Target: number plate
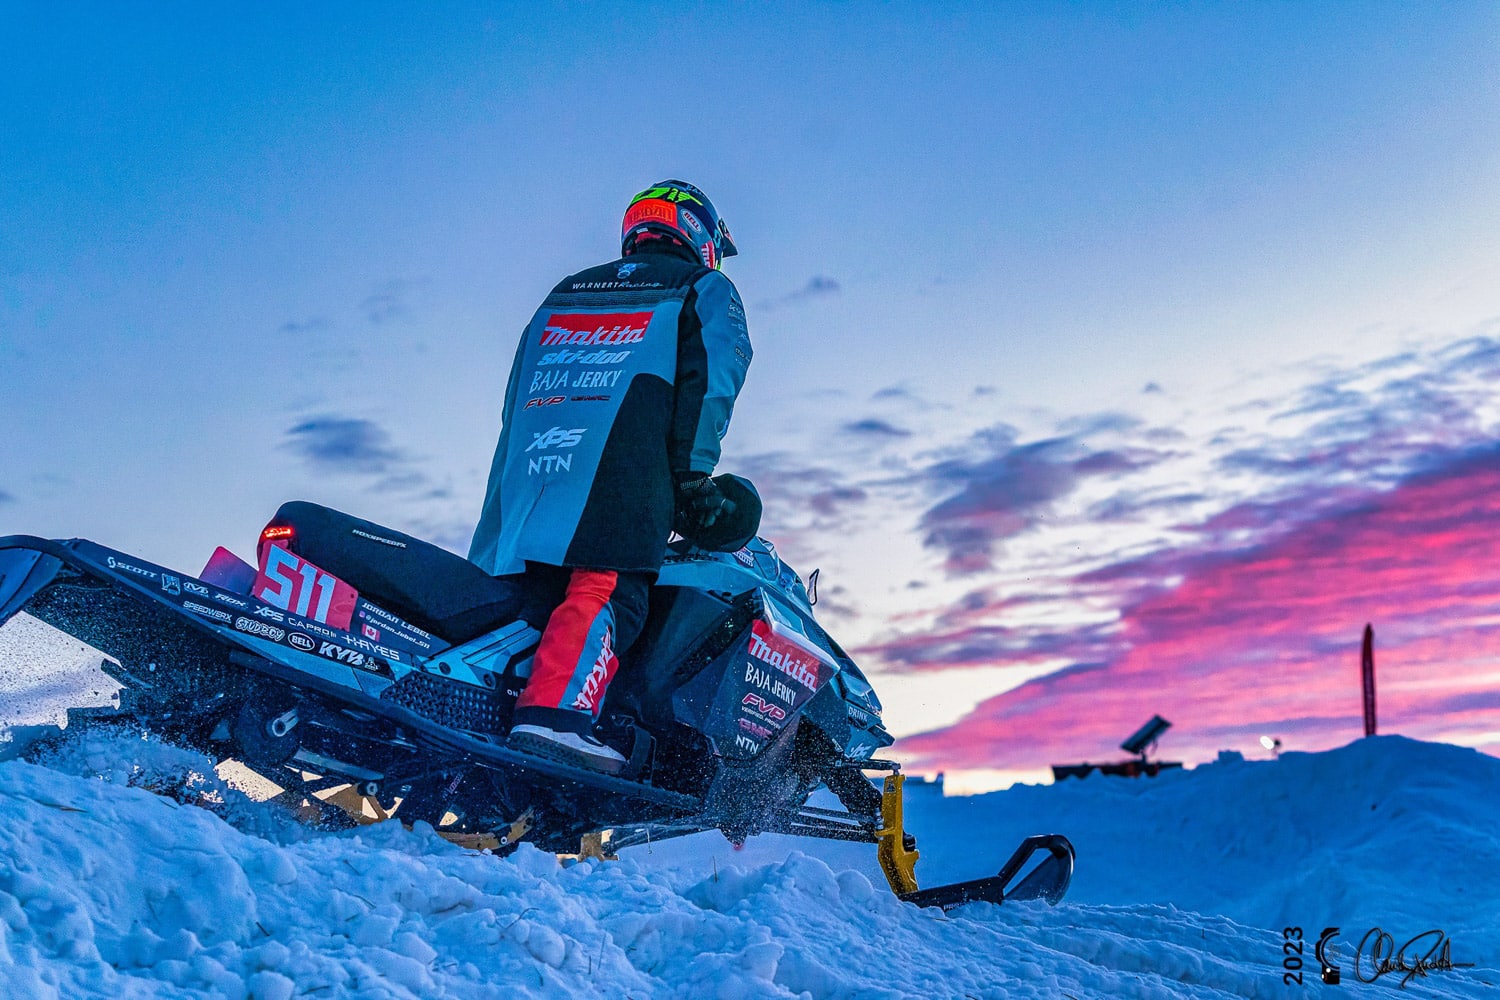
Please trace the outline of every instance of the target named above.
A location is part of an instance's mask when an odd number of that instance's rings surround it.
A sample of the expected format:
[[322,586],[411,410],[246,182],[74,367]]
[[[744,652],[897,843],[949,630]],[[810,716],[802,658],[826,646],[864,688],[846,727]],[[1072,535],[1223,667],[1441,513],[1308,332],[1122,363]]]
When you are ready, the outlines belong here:
[[358,595],[353,587],[279,545],[273,544],[263,548],[261,568],[251,591],[253,597],[265,603],[305,618],[345,631],[349,630]]

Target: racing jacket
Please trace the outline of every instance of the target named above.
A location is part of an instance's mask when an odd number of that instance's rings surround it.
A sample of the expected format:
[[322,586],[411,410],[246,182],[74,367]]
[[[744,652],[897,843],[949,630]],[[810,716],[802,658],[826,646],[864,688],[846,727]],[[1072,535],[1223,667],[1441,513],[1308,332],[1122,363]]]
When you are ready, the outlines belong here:
[[565,278],[543,302],[521,336],[506,391],[502,429],[490,472],[486,497],[467,558],[494,576],[522,572],[525,562],[620,571],[658,571],[672,524],[675,472],[712,472],[752,355],[742,302],[729,278],[675,253],[646,251]]

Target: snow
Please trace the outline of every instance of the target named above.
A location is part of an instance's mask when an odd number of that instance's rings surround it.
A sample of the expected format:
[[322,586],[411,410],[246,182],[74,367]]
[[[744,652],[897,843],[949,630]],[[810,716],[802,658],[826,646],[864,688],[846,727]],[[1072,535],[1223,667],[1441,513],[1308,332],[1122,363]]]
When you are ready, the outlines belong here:
[[[1417,997],[1469,997],[1493,992],[1500,953],[1500,761],[1465,749],[1386,736],[1322,753],[1251,762],[1232,759],[1144,781],[1101,777],[956,799],[918,791],[908,799],[908,825],[919,838],[924,885],[991,873],[1025,834],[1065,832],[1078,847],[1077,877],[1064,904],[971,905],[946,914],[901,903],[883,886],[869,847],[759,836],[737,852],[715,833],[634,848],[614,862],[567,862],[526,846],[506,859],[460,850],[426,828],[384,823],[341,834],[313,832],[229,786],[192,752],[121,734],[76,733],[36,761],[0,762],[0,996],[11,997],[573,997],[844,998],[959,997],[1278,997],[1397,989],[1399,974],[1368,985],[1353,978],[1354,952],[1367,930],[1383,927],[1398,944],[1430,928],[1448,933],[1452,960],[1477,967],[1434,971],[1406,986]],[[1303,987],[1283,983],[1283,927],[1300,926],[1308,943]],[[1310,947],[1324,927],[1338,927],[1334,950],[1345,985],[1321,985]]]

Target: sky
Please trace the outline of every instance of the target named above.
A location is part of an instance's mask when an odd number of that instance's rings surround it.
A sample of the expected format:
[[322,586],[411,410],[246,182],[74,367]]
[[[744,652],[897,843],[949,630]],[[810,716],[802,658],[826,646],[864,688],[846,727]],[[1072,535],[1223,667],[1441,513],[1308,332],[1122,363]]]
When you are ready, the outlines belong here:
[[729,222],[742,253],[725,268],[745,299],[756,354],[720,467],[751,476],[768,501],[763,531],[796,568],[822,570],[820,614],[876,681],[904,759],[974,789],[1045,776],[1049,764],[1120,759],[1119,743],[1155,712],[1174,722],[1158,753],[1191,763],[1274,736],[1290,749],[1327,749],[1361,734],[1357,651],[1365,622],[1375,626],[1382,730],[1500,751],[1500,580],[1489,535],[1500,456],[1494,388],[1500,365],[1500,8],[1493,4],[992,4],[988,5],[363,5],[359,8],[0,5],[0,532],[93,539],[192,572],[219,543],[248,556],[258,528],[284,499],[314,499],[464,550],[477,517],[516,335],[561,276],[616,256],[619,219],[631,194],[669,175],[703,186]]

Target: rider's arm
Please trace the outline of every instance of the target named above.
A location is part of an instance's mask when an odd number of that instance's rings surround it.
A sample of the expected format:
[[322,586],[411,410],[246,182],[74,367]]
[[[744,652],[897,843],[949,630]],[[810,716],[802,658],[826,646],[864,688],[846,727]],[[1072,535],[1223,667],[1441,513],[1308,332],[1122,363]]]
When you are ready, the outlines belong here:
[[743,305],[733,283],[719,271],[709,271],[698,280],[684,307],[686,312],[680,325],[673,436],[668,448],[672,471],[712,473],[720,457],[720,442],[728,428],[735,400],[743,384],[752,354]]

